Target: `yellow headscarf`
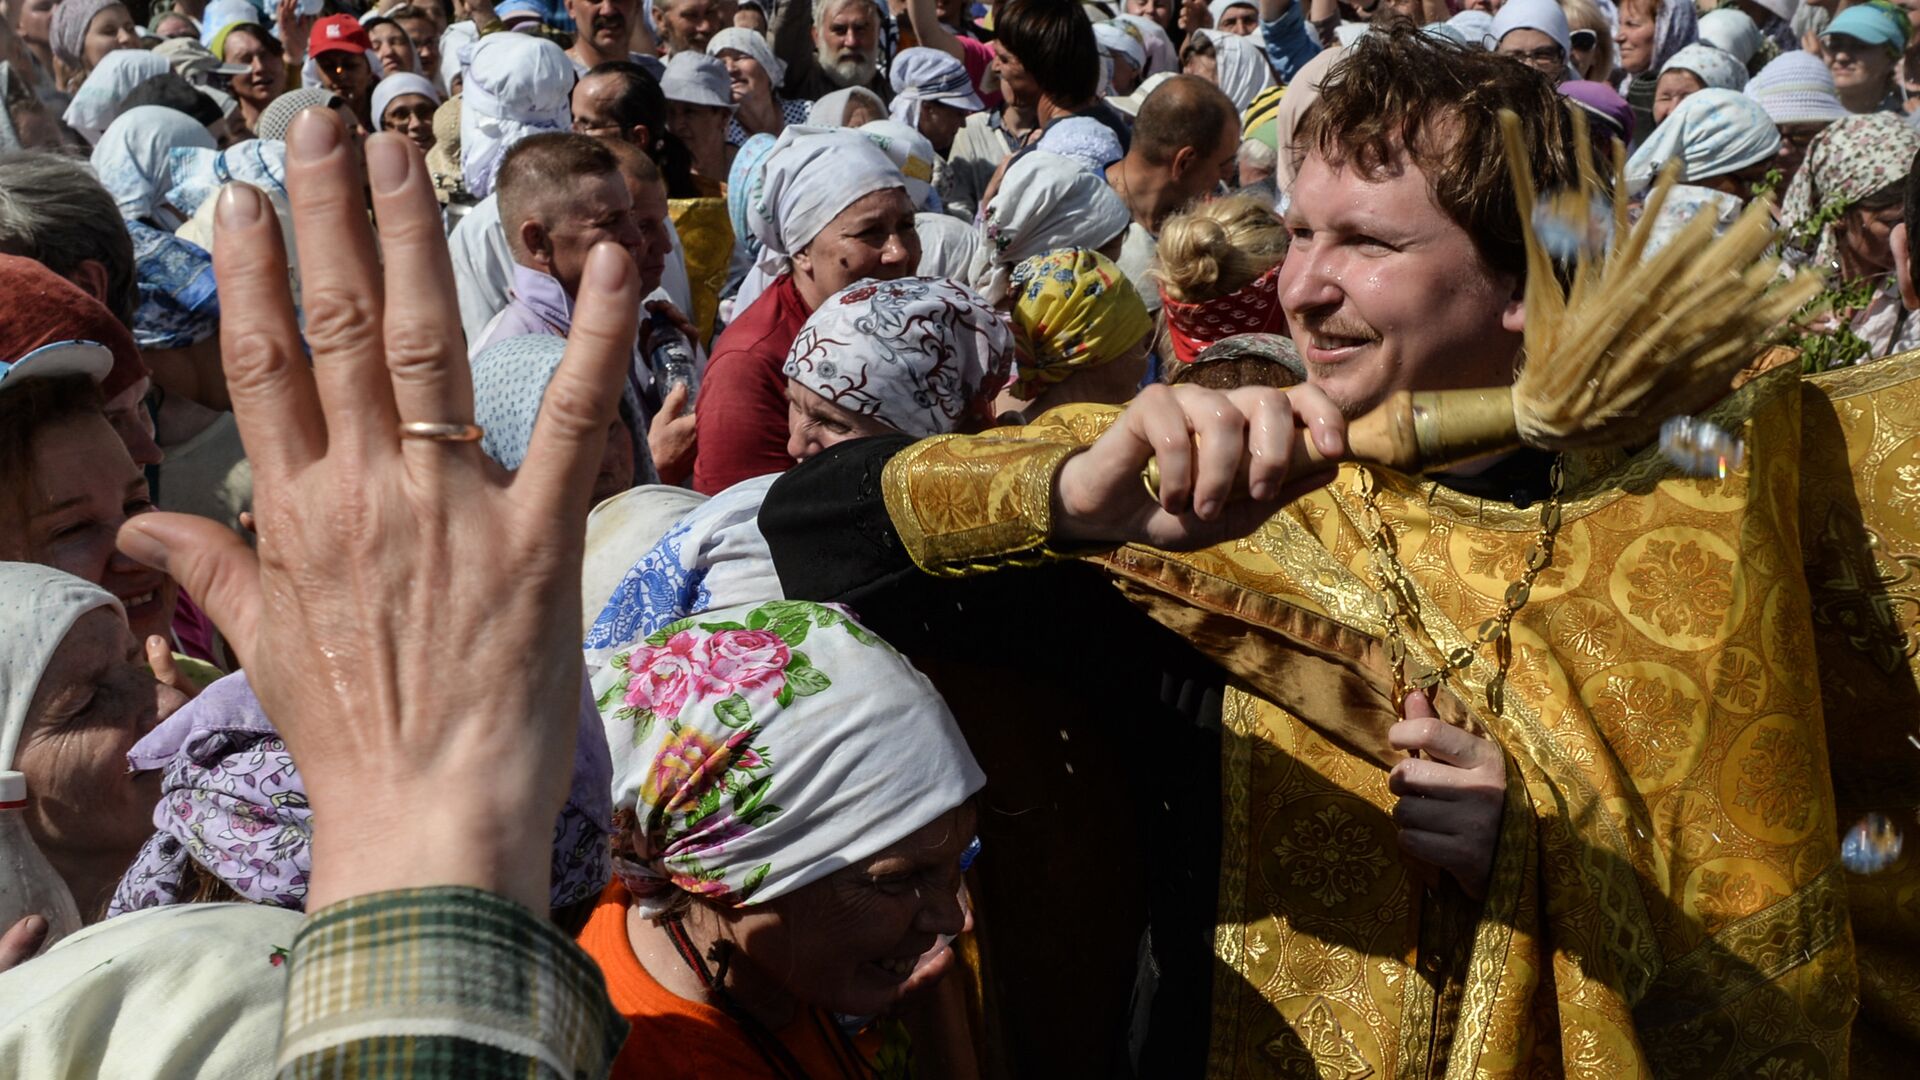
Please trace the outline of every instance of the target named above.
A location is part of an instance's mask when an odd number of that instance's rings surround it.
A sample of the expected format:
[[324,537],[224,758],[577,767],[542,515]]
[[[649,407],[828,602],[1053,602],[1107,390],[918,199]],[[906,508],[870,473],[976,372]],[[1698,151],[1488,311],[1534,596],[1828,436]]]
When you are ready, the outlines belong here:
[[1024,260],[1012,270],[1013,316],[1018,370],[1010,393],[1022,400],[1032,400],[1048,385],[1060,381],[1077,370],[1097,367],[1122,357],[1152,331],[1152,320],[1133,285],[1109,259],[1094,250],[1062,249]]

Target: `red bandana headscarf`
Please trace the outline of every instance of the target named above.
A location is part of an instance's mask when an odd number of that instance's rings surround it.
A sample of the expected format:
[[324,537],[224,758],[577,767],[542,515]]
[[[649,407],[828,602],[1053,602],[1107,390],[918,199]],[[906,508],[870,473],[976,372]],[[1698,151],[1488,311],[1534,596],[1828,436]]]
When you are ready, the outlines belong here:
[[1207,301],[1184,302],[1171,299],[1162,288],[1162,301],[1175,358],[1182,363],[1192,363],[1197,355],[1210,344],[1227,337],[1244,333],[1287,333],[1285,317],[1278,295],[1277,279],[1283,263],[1277,263],[1236,292]]
[[149,373],[129,331],[103,305],[37,261],[16,256],[0,255],[0,297],[6,297],[7,314],[0,322],[0,360],[13,361],[42,346],[63,341],[95,341],[107,347],[114,357],[113,367],[100,386],[103,397],[110,399]]

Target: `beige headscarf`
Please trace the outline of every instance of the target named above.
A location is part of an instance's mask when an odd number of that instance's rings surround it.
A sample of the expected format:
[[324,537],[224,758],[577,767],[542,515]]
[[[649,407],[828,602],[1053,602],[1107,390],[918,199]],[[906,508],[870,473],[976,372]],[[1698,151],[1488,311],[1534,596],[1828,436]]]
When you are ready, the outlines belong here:
[[1296,161],[1290,146],[1301,121],[1309,107],[1320,99],[1321,85],[1334,65],[1344,53],[1344,48],[1325,49],[1299,69],[1293,80],[1287,84],[1286,91],[1275,112],[1277,157],[1275,183],[1278,190],[1284,193],[1289,191],[1295,177]]

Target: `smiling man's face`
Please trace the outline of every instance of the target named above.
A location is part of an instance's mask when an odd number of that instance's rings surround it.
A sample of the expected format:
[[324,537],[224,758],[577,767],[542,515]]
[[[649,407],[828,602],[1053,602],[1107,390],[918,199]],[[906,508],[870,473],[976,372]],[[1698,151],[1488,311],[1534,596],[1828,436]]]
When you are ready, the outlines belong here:
[[1489,268],[1468,233],[1436,205],[1425,176],[1403,153],[1376,177],[1331,163],[1317,151],[1308,153],[1296,177],[1287,219],[1292,241],[1279,282],[1281,300],[1312,383],[1326,392],[1350,419],[1369,410],[1397,390],[1497,386],[1512,382],[1524,318],[1517,278]]

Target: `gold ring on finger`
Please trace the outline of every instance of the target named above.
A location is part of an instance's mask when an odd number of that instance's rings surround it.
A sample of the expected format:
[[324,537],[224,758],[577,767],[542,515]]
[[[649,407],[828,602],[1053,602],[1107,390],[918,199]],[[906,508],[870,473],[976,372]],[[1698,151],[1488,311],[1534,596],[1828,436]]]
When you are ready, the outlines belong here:
[[399,428],[400,437],[442,442],[466,443],[479,441],[484,436],[484,429],[474,423],[461,423],[415,421],[400,423]]

